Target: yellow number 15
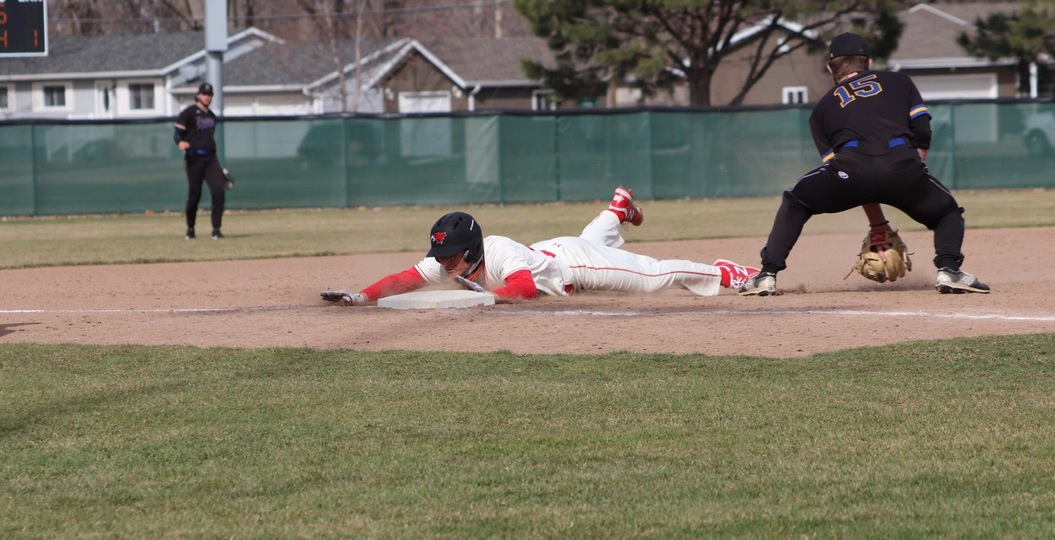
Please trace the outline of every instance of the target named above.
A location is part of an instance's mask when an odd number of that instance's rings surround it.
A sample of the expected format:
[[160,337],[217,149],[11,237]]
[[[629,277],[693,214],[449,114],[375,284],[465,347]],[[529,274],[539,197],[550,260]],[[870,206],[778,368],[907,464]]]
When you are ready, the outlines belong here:
[[882,92],[882,86],[874,80],[877,75],[873,74],[851,82],[845,86],[838,86],[832,93],[840,99],[840,107],[844,108],[859,97],[864,98],[871,97]]

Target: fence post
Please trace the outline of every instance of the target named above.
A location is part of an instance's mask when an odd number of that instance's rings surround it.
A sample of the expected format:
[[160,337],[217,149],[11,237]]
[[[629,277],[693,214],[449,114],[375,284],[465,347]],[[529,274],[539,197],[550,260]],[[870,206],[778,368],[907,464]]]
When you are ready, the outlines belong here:
[[654,117],[651,111],[645,111],[645,124],[650,128],[644,132],[648,138],[649,148],[649,189],[648,194],[649,198],[655,198],[656,194],[656,144],[655,139],[652,135],[654,132],[652,124]]
[[560,142],[560,115],[554,114],[553,120],[554,134],[553,140],[554,144],[553,153],[554,151],[555,175],[554,184],[555,200],[558,202],[562,200],[561,189],[561,169]]
[[352,176],[352,165],[349,161],[350,157],[349,154],[348,133],[350,130],[350,123],[353,118],[346,117],[342,117],[341,122],[341,131],[342,149],[344,169],[344,177],[343,188],[345,195],[345,199],[344,208],[352,208],[351,196]]
[[503,133],[504,115],[500,113],[495,113],[495,130],[498,141],[494,148],[497,155],[495,156],[498,187],[498,201],[500,205],[505,205],[506,201],[505,196],[505,173],[503,165],[504,161],[503,157],[505,153],[503,144],[504,138],[502,137]]
[[37,185],[38,187],[37,173],[38,165],[37,167],[36,142],[36,122],[30,125],[30,140],[31,146],[30,151],[31,193],[32,202],[31,200],[32,216],[39,216],[39,210],[37,207]]
[[957,145],[956,136],[956,116],[957,104],[951,103],[947,105],[950,107],[950,136],[951,140],[950,149],[950,168],[951,184],[948,189],[957,189],[958,179],[956,152]]

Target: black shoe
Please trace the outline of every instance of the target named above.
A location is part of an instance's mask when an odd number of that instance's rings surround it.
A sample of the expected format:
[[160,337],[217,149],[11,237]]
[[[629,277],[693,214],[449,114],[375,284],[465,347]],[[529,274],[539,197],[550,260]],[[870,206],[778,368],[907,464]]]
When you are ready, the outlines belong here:
[[185,235],[185,239],[189,240],[197,238],[196,237],[195,232],[193,228],[188,228]]
[[213,240],[217,240],[225,238],[224,237],[224,236],[219,229],[214,229],[211,236]]

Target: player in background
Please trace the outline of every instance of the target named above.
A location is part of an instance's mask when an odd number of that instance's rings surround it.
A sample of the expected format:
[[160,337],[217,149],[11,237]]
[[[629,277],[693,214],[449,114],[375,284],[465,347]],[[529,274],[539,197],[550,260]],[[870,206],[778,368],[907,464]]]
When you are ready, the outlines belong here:
[[195,97],[195,104],[184,109],[179,115],[175,126],[174,139],[180,150],[184,152],[184,166],[188,182],[188,196],[185,207],[187,229],[185,239],[196,239],[195,226],[198,207],[202,193],[202,181],[207,183],[211,196],[211,213],[212,239],[217,240],[224,238],[221,230],[225,201],[225,181],[223,169],[216,155],[217,146],[214,137],[217,117],[209,108],[214,93],[213,86],[206,82],[200,85]]
[[618,291],[633,293],[650,293],[669,288],[684,288],[700,296],[716,296],[721,287],[736,289],[759,270],[720,259],[711,265],[684,260],[661,260],[619,249],[624,242],[619,230],[622,224],[642,225],[644,215],[634,202],[631,189],[618,187],[609,206],[587,225],[579,236],[558,237],[527,246],[503,236],[483,236],[480,225],[471,215],[463,212],[452,212],[441,217],[430,230],[431,248],[424,259],[411,268],[385,277],[355,294],[345,291],[326,291],[320,294],[325,300],[346,305],[360,305],[374,302],[380,298],[411,291],[429,285],[437,285],[457,281],[467,288],[481,292],[491,291],[499,302],[534,298],[540,295],[567,296],[583,290]]
[[761,272],[748,280],[740,290],[741,295],[776,295],[776,274],[786,268],[786,261],[805,224],[812,215],[841,212],[862,205],[874,231],[889,226],[879,204],[891,205],[933,231],[937,272],[936,289],[942,293],[989,293],[989,287],[974,276],[960,270],[964,257],[961,251],[965,230],[963,210],[949,191],[929,173],[924,160],[931,141],[930,115],[916,87],[908,76],[898,72],[872,71],[867,43],[860,35],[845,33],[834,38],[830,44],[828,68],[835,82],[834,88],[820,100],[810,117],[810,125],[815,144],[822,157],[823,165],[803,175],[792,189],[785,191],[766,245],[761,251]]

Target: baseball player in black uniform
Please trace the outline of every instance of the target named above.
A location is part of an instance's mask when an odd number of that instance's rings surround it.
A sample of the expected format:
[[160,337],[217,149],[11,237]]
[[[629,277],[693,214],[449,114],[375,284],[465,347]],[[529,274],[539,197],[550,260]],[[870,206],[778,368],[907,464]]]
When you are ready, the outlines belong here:
[[834,38],[830,45],[828,69],[837,85],[819,101],[810,118],[811,132],[824,164],[801,177],[792,189],[785,191],[766,245],[761,251],[762,271],[740,288],[740,294],[763,296],[776,294],[776,274],[786,268],[786,260],[807,221],[815,214],[842,212],[862,205],[874,231],[888,226],[879,204],[886,204],[899,209],[934,232],[935,264],[938,269],[936,289],[942,293],[989,293],[989,287],[960,268],[964,258],[961,252],[965,228],[963,210],[949,191],[929,173],[924,161],[931,139],[930,116],[918,90],[909,77],[899,72],[872,71],[867,44],[860,35],[845,33]]
[[189,187],[185,209],[187,228],[185,239],[194,239],[197,210],[201,197],[203,180],[208,184],[212,202],[211,213],[212,235],[213,240],[222,239],[221,227],[225,201],[225,180],[222,167],[216,155],[216,143],[214,137],[217,117],[209,108],[214,93],[213,86],[206,82],[200,85],[195,97],[196,103],[184,109],[179,115],[175,127],[174,139],[180,150],[184,151],[184,164]]

